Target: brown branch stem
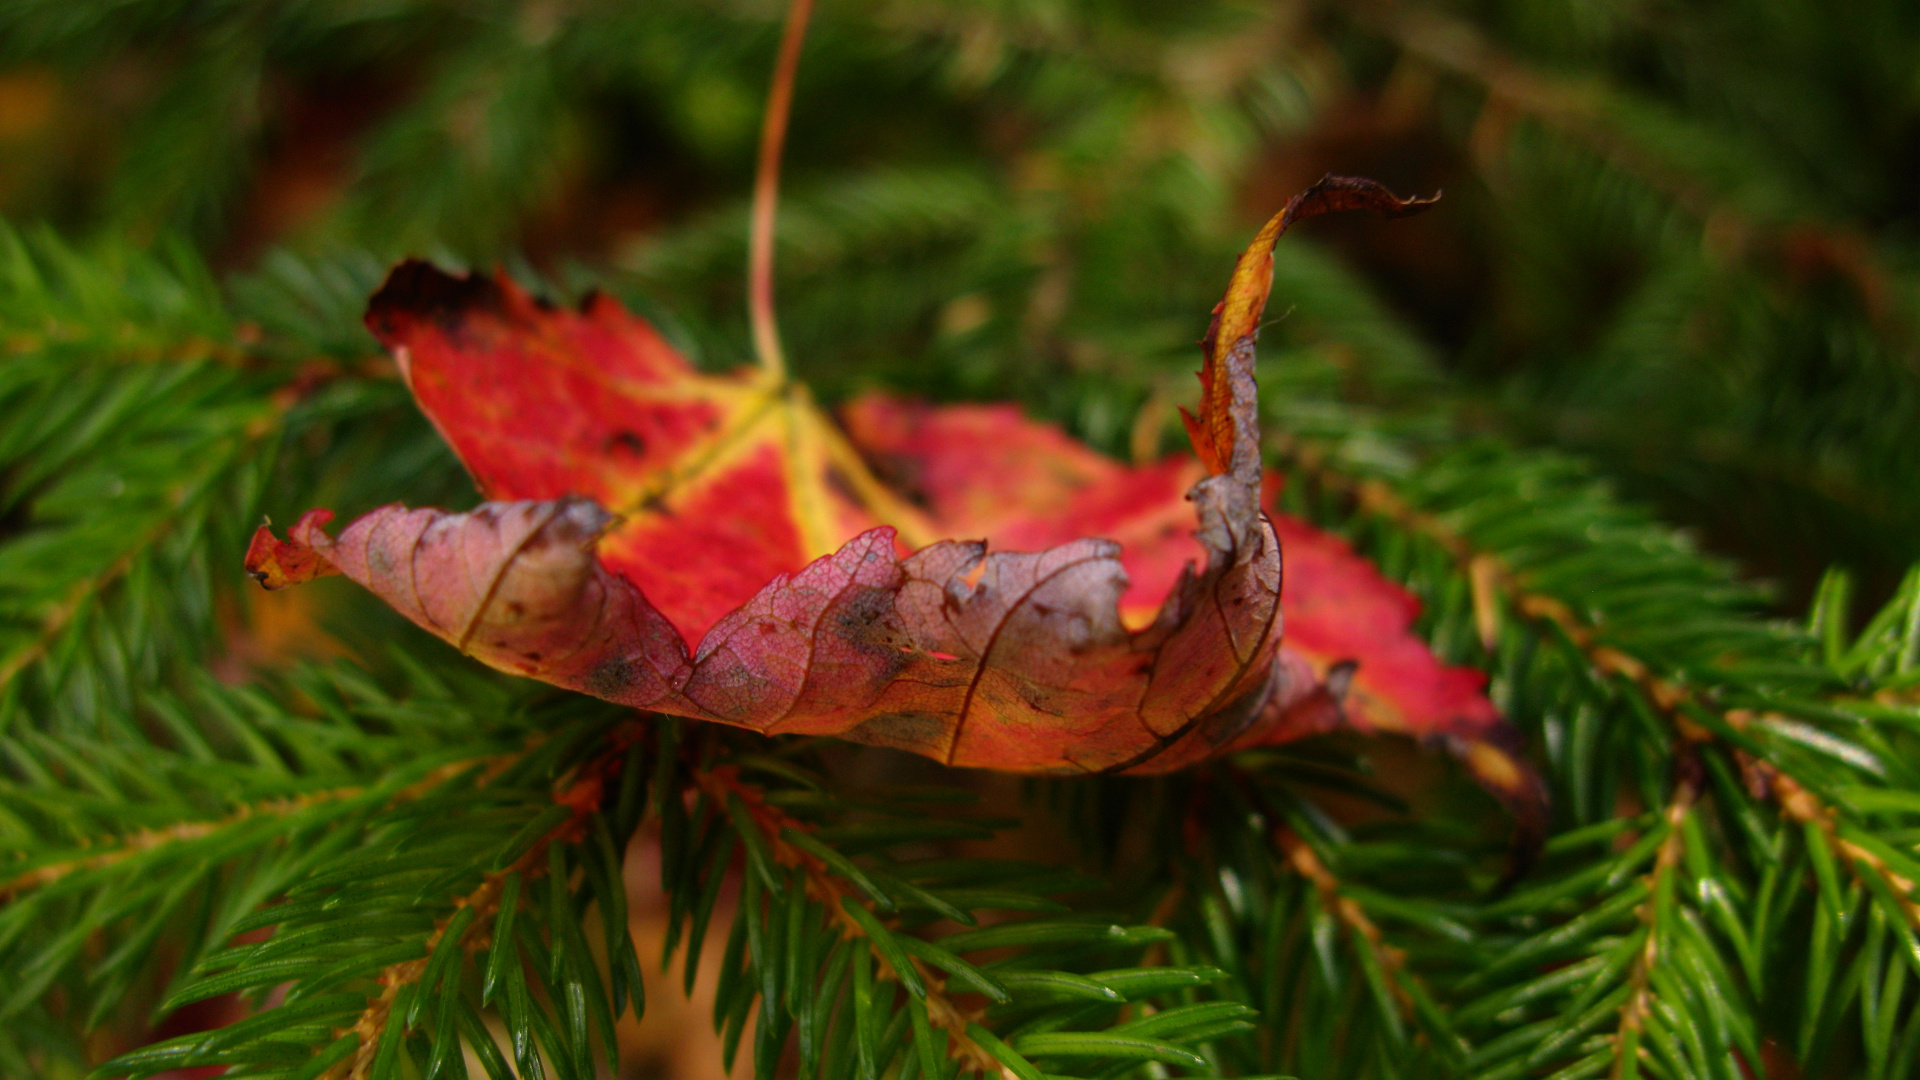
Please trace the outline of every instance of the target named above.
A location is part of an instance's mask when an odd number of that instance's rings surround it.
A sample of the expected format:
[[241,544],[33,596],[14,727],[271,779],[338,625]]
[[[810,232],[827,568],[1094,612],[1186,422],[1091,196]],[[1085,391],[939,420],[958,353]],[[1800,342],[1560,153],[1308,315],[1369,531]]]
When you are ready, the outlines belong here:
[[110,838],[104,842],[113,845],[99,852],[40,866],[0,883],[0,901],[8,901],[23,893],[52,884],[75,872],[107,868],[134,857],[154,852],[170,845],[203,838],[256,818],[285,816],[314,805],[351,797],[364,790],[357,787],[346,787],[245,804],[223,818],[210,820],[177,822],[166,826],[144,829]]
[[1403,1014],[1411,1019],[1415,1014],[1415,1005],[1410,994],[1394,976],[1406,975],[1404,951],[1387,944],[1384,933],[1357,902],[1341,893],[1339,879],[1305,840],[1287,826],[1278,826],[1273,839],[1292,869],[1317,889],[1323,906],[1353,934],[1357,945],[1370,951],[1379,967],[1388,977],[1388,985]]
[[[210,836],[259,817],[283,817],[318,804],[353,798],[366,792],[366,787],[349,786],[244,804],[222,818],[199,821],[185,821],[155,828],[143,829],[101,841],[104,850],[40,866],[0,883],[0,901],[8,901],[25,892],[49,885],[75,872],[106,868],[138,856],[152,853],[168,846]],[[481,774],[482,783],[526,751],[511,754],[458,760],[435,768],[420,780],[396,792],[386,805],[390,806],[412,800],[451,777],[480,763],[487,763]]]
[[612,733],[602,751],[573,772],[568,780],[554,792],[554,803],[572,808],[572,814],[537,839],[514,863],[502,870],[485,874],[476,889],[454,900],[454,909],[438,921],[426,941],[420,957],[390,965],[376,978],[382,989],[352,1026],[340,1029],[335,1035],[356,1034],[360,1040],[354,1054],[326,1073],[327,1078],[365,1079],[377,1053],[379,1042],[392,1019],[392,1009],[402,989],[418,982],[451,923],[463,908],[476,908],[476,917],[467,925],[457,945],[464,950],[477,949],[493,927],[488,916],[495,914],[507,878],[516,872],[531,881],[546,873],[548,849],[556,842],[576,838],[601,803],[608,784],[616,779],[626,752],[640,729],[638,724],[628,724]]
[[[733,766],[721,766],[697,775],[695,781],[702,791],[724,805],[729,796],[738,797],[769,846],[776,863],[802,872],[808,897],[822,902],[834,927],[843,937],[869,940],[869,949],[876,963],[878,977],[900,981],[900,977],[858,921],[844,911],[842,900],[873,907],[848,887],[824,860],[784,840],[783,830],[811,831],[809,826],[767,802],[760,790],[742,781]],[[908,957],[926,990],[924,1001],[931,1025],[946,1030],[949,1036],[948,1055],[985,1076],[1006,1077],[1006,1071],[999,1061],[967,1035],[967,1023],[980,1021],[982,1013],[963,1010],[945,994],[946,980],[917,958]]]
[[1614,1036],[1615,1059],[1612,1074],[1616,1078],[1626,1075],[1626,1062],[1636,1054],[1639,1034],[1652,1010],[1652,975],[1661,958],[1658,929],[1664,892],[1684,853],[1684,821],[1698,793],[1691,779],[1681,779],[1664,815],[1668,832],[1656,853],[1654,863],[1644,879],[1648,888],[1648,897],[1636,912],[1644,925],[1645,938],[1628,976],[1629,996],[1620,1009],[1620,1020]]

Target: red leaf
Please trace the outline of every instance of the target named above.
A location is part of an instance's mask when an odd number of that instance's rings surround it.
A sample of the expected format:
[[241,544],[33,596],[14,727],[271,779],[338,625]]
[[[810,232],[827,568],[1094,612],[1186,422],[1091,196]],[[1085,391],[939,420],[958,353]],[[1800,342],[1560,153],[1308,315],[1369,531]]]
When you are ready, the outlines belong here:
[[[1057,428],[1028,420],[1010,405],[936,407],[871,394],[843,410],[848,433],[886,475],[928,508],[936,526],[952,534],[985,536],[1001,547],[1048,546],[1082,530],[1119,540],[1130,587],[1122,599],[1122,617],[1136,626],[1153,615],[1150,605],[1202,551],[1188,532],[1186,513],[1175,497],[1203,474],[1201,463],[1183,456],[1132,469],[1075,442]],[[1517,756],[1517,739],[1483,692],[1486,676],[1474,668],[1443,665],[1411,630],[1419,602],[1337,537],[1269,508],[1283,554],[1281,662],[1303,704],[1275,705],[1238,745],[1278,743],[1347,726],[1440,741],[1462,756],[1482,782],[1518,805],[1543,797]],[[1332,675],[1343,693],[1332,697],[1319,688]]]
[[[400,266],[372,302],[368,323],[394,353],[417,398],[493,501],[467,514],[384,507],[329,539],[312,513],[281,543],[262,530],[247,565],[271,588],[338,570],[375,592],[411,619],[490,665],[627,704],[774,733],[822,734],[914,750],[950,763],[1024,771],[1159,771],[1345,722],[1339,700],[1322,678],[1358,659],[1351,703],[1360,726],[1453,738],[1479,748],[1506,731],[1469,672],[1441,666],[1409,632],[1411,600],[1335,539],[1263,516],[1252,344],[1271,275],[1270,246],[1293,220],[1352,205],[1401,214],[1419,208],[1363,181],[1326,180],[1289,204],[1242,257],[1206,341],[1202,404],[1189,422],[1200,456],[1129,469],[1004,406],[932,408],[873,397],[850,405],[843,435],[794,383],[753,371],[717,377],[696,372],[645,323],[599,297],[570,312],[536,302],[503,278],[451,277],[417,262]],[[1290,591],[1288,616],[1299,650],[1279,650],[1280,537],[1286,537],[1291,572],[1328,578]],[[1509,795],[1526,775],[1502,749]]]
[[265,525],[257,530],[252,539],[244,561],[249,572],[265,589],[274,590],[341,572],[312,548],[314,537],[325,537],[319,529],[333,518],[331,511],[315,510],[305,514],[290,532],[292,543],[279,541]]
[[591,497],[619,518],[599,548],[602,561],[643,588],[649,599],[691,642],[781,572],[794,570],[883,520],[829,482],[830,440],[801,389],[749,370],[718,377],[698,373],[647,324],[604,297],[589,298],[576,313],[538,302],[505,278],[451,277],[421,262],[398,266],[370,304],[367,324],[391,350],[420,405],[470,470],[485,497],[495,500],[550,499],[570,494]]

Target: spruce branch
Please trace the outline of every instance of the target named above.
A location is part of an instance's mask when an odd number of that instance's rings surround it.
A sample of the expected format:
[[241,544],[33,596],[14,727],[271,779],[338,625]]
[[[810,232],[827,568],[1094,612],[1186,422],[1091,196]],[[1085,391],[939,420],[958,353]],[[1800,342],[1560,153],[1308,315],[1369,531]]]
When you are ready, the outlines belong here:
[[383,800],[382,810],[425,796],[457,776],[470,775],[482,786],[538,745],[540,738],[534,735],[525,751],[460,758],[433,765],[422,775],[394,789],[392,776],[379,786],[354,785],[315,790],[241,803],[222,818],[207,820],[185,820],[119,835],[82,838],[80,849],[89,853],[65,858],[58,851],[43,854],[38,864],[0,883],[0,901],[14,900],[26,893],[58,882],[77,872],[106,870],[132,859],[179,858],[175,845],[218,840],[222,833],[265,819],[283,818],[332,802],[367,799]]
[[[1477,549],[1431,516],[1418,512],[1380,481],[1362,481],[1355,488],[1361,505],[1435,541],[1452,554],[1475,584],[1475,613],[1485,641],[1490,647],[1498,621],[1493,589],[1524,616],[1549,623],[1581,650],[1596,671],[1621,678],[1637,687],[1687,744],[1715,740],[1715,732],[1699,721],[1710,716],[1727,729],[1743,732],[1765,716],[1748,709],[1718,709],[1694,686],[1656,674],[1648,661],[1604,642],[1601,628],[1577,616],[1564,601],[1526,589],[1519,578],[1495,554]],[[1748,747],[1728,747],[1765,782],[1755,786],[1772,794],[1784,813],[1799,822],[1815,826],[1829,847],[1859,874],[1876,876],[1888,887],[1902,915],[1915,931],[1920,931],[1920,885],[1892,871],[1881,857],[1838,835],[1835,809],[1825,805],[1777,761],[1751,758]],[[1344,480],[1323,468],[1316,473],[1321,480],[1338,484]]]
[[1643,1030],[1654,1015],[1655,997],[1654,974],[1667,948],[1664,930],[1673,920],[1675,882],[1684,850],[1685,834],[1682,826],[1699,792],[1691,779],[1684,777],[1676,784],[1673,798],[1663,812],[1666,831],[1649,870],[1644,877],[1646,898],[1638,910],[1644,940],[1627,975],[1628,996],[1619,1009],[1619,1022],[1613,1037],[1613,1063],[1611,1075],[1615,1080],[1627,1080],[1639,1074],[1641,1051],[1639,1043]]
[[[160,828],[146,829],[102,840],[99,845],[108,849],[80,857],[44,863],[0,883],[0,901],[16,900],[23,893],[57,882],[75,872],[104,870],[129,859],[162,854],[171,845],[206,839],[256,817],[283,817],[322,803],[360,795],[364,788],[348,787],[246,803],[223,819],[208,821],[184,821]],[[469,764],[462,762],[441,768],[448,776]]]
[[[78,250],[48,234],[22,235],[0,227],[0,333],[7,336],[7,356],[0,382],[0,511],[11,523],[0,535],[0,716],[49,726],[56,700],[75,706],[62,723],[73,724],[88,713],[129,713],[137,696],[133,682],[159,667],[178,677],[184,660],[204,653],[215,633],[211,609],[226,580],[206,573],[213,546],[250,513],[297,395],[285,393],[293,371],[255,353],[245,329],[234,326],[203,266],[176,246],[138,253],[107,244],[97,251]],[[101,499],[111,500],[112,513],[99,512]]]
[[270,435],[275,434],[274,417],[265,413],[245,425],[226,456],[213,458],[197,477],[189,477],[170,494],[171,505],[144,533],[136,534],[117,557],[105,566],[73,583],[62,597],[45,609],[35,630],[0,659],[0,694],[24,671],[44,658],[74,620],[103,592],[126,576],[146,552],[174,536],[187,521],[205,510],[205,499],[218,493],[216,484],[241,465],[256,460]]
[[[1743,753],[1739,757],[1758,787],[1771,793],[1785,815],[1801,825],[1811,827],[1832,852],[1847,865],[1865,887],[1871,887],[1876,880],[1885,890],[1874,890],[1876,894],[1889,897],[1914,932],[1920,933],[1920,884],[1895,871],[1883,856],[1840,834],[1839,827],[1841,816],[1837,808],[1825,804],[1807,788],[1770,761],[1753,759]],[[1747,710],[1732,710],[1727,715],[1727,721],[1737,730],[1743,730],[1759,717]]]
[[[453,911],[436,921],[423,943],[423,955],[389,965],[375,979],[381,989],[350,1028],[336,1031],[336,1036],[354,1035],[359,1043],[352,1056],[323,1074],[367,1080],[402,992],[418,985],[438,956],[467,954],[486,940],[511,877],[527,883],[537,879],[549,869],[549,848],[556,843],[578,843],[585,835],[588,819],[598,812],[611,783],[616,783],[628,752],[641,735],[641,725],[631,721],[607,734],[605,748],[583,763],[554,791],[553,804],[569,812],[535,838],[522,854],[505,867],[483,872],[479,885],[453,900]],[[479,786],[517,760],[517,756],[496,758],[475,781]],[[490,942],[493,948],[512,949],[512,942]]]
[[[1657,554],[1654,536],[1594,502],[1588,512],[1559,511],[1524,524],[1497,516],[1505,484],[1519,484],[1530,502],[1554,493],[1549,469],[1501,466],[1490,448],[1477,458],[1483,474],[1464,484],[1455,464],[1415,467],[1390,481],[1330,465],[1331,447],[1295,444],[1297,474],[1383,538],[1412,537],[1437,557],[1403,554],[1400,562],[1443,607],[1435,630],[1492,658],[1517,699],[1539,694],[1526,680],[1570,682],[1549,701],[1585,698],[1628,724],[1614,736],[1633,761],[1620,778],[1644,805],[1671,785],[1657,831],[1639,838],[1614,865],[1566,873],[1485,908],[1489,928],[1573,896],[1592,896],[1590,911],[1570,910],[1457,985],[1475,992],[1524,980],[1463,1006],[1456,1015],[1468,1031],[1522,1003],[1565,993],[1558,975],[1530,965],[1556,957],[1592,988],[1566,1000],[1560,1011],[1474,1048],[1468,1065],[1491,1076],[1518,1075],[1559,1060],[1573,1073],[1687,1075],[1735,1055],[1752,1062],[1759,1054],[1756,1018],[1728,998],[1742,991],[1758,1000],[1779,994],[1768,938],[1798,907],[1785,883],[1815,879],[1815,942],[1799,1036],[1799,1056],[1810,1061],[1856,1003],[1872,1037],[1889,1046],[1905,969],[1889,943],[1915,941],[1904,832],[1868,824],[1858,807],[1904,806],[1903,711],[1872,679],[1897,687],[1914,589],[1910,583],[1853,644],[1829,636],[1819,664],[1808,656],[1810,640],[1696,606],[1656,625],[1645,618],[1663,596],[1703,595],[1699,561],[1680,552]],[[1567,841],[1591,843],[1631,820],[1614,816],[1572,831],[1548,846],[1564,864]],[[1567,781],[1592,786],[1598,746],[1588,743],[1566,761]],[[1849,945],[1847,931],[1864,901],[1881,936]],[[1535,582],[1579,583],[1580,607]],[[1631,910],[1642,925],[1629,939],[1605,936]],[[1857,990],[1870,972],[1889,987],[1868,997]],[[1804,839],[1804,858],[1790,861],[1782,837]],[[1603,1043],[1592,1033],[1609,1016],[1616,1029]],[[1734,852],[1709,841],[1712,828],[1734,843]],[[1760,813],[1771,802],[1785,833]],[[1595,536],[1606,536],[1612,551],[1590,550]],[[1558,651],[1573,663],[1542,665]]]
[[1328,463],[1328,447],[1297,443],[1283,444],[1282,453],[1316,483],[1349,494],[1362,512],[1376,515],[1439,546],[1451,556],[1461,574],[1471,583],[1474,623],[1485,649],[1495,648],[1504,606],[1528,618],[1549,624],[1576,647],[1597,672],[1622,678],[1636,687],[1668,719],[1679,737],[1694,742],[1710,737],[1691,716],[1705,710],[1726,721],[1726,715],[1689,684],[1657,673],[1653,662],[1608,641],[1606,628],[1579,614],[1561,598],[1530,588],[1524,575],[1512,569],[1497,552],[1482,549],[1433,514],[1418,509],[1384,480],[1351,476]]
[[1405,970],[1406,953],[1387,944],[1386,936],[1358,902],[1343,894],[1341,883],[1311,846],[1290,828],[1283,825],[1275,828],[1274,841],[1290,867],[1314,886],[1324,908],[1331,911],[1352,936],[1357,947],[1367,950],[1372,955],[1372,964],[1384,973],[1396,1004],[1408,1019],[1415,1019],[1415,1002],[1400,980],[1411,976]]
[[[1221,971],[1165,963],[1171,930],[1120,924],[1048,898],[1095,884],[1059,869],[998,859],[894,859],[897,845],[990,835],[1001,824],[926,812],[960,793],[921,803],[938,792],[839,790],[799,762],[807,755],[801,741],[779,755],[721,753],[695,768],[682,799],[661,802],[662,877],[674,905],[668,949],[691,919],[687,962],[691,973],[719,876],[737,864],[742,888],[720,974],[714,1018],[728,1045],[737,1045],[756,1001],[753,1050],[758,1073],[769,1076],[791,1046],[797,1049],[803,1078],[886,1076],[897,1057],[909,1075],[952,1075],[954,1070],[1027,1080],[1050,1060],[1101,1059],[1105,1076],[1145,1061],[1203,1066],[1206,1044],[1246,1031],[1251,1010],[1237,1003],[1160,1007],[1163,994],[1217,981]],[[991,923],[978,915],[989,908],[1038,916]],[[1097,969],[1115,955],[1133,959],[1133,967]],[[957,933],[929,934],[931,923],[958,923]]]
[[[875,908],[891,913],[895,906],[885,893],[843,858],[835,856],[838,868],[826,861],[831,850],[810,839],[811,827],[768,803],[763,792],[740,781],[737,767],[723,766],[697,774],[694,783],[723,805],[736,799],[776,864],[801,871],[808,896],[819,902],[839,937],[865,943],[876,965],[875,977],[897,982],[916,994],[931,1025],[947,1032],[947,1055],[975,1074],[1021,1080],[1013,1070],[970,1034],[985,1015],[985,1010],[963,1010],[946,993],[946,980],[932,971],[925,960],[884,946],[872,929],[886,926],[877,919]],[[904,958],[908,967],[895,967]]]
[[[0,951],[33,981],[0,1005],[0,1013],[17,1017],[47,980],[61,980],[71,1008],[98,1018],[150,979],[173,976],[174,986],[158,1010],[229,992],[287,986],[286,1000],[214,1033],[161,1042],[122,1056],[108,1070],[137,1076],[185,1065],[283,1062],[294,1043],[319,1042],[314,1075],[336,1066],[358,1045],[352,1026],[382,990],[375,978],[431,933],[442,894],[422,874],[462,893],[474,846],[507,841],[530,814],[527,778],[566,771],[572,756],[591,750],[604,722],[501,725],[474,715],[475,699],[461,700],[427,671],[404,703],[345,673],[296,673],[303,703],[318,714],[293,716],[278,712],[272,694],[207,686],[193,709],[178,711],[154,699],[152,721],[183,745],[150,747],[140,758],[147,786],[115,791],[124,751],[112,744],[82,745],[54,771],[30,769],[28,778],[0,784],[0,802],[47,832],[81,830],[79,846],[37,843],[23,853],[35,864],[0,913]],[[192,776],[233,809],[218,818],[164,791],[180,776]],[[61,927],[78,918],[107,956],[79,951]],[[175,816],[180,827],[107,828],[89,837],[94,821],[150,820]],[[77,812],[68,823],[41,819],[63,790]],[[558,701],[534,715],[559,722],[578,706]],[[131,847],[97,851],[132,834]],[[432,1014],[460,1026],[456,1009]],[[263,940],[239,936],[278,926]],[[414,848],[396,862],[394,843]]]
[[[1432,857],[1447,848],[1433,837],[1359,837],[1342,827],[1321,803],[1325,795],[1357,796],[1403,812],[1405,808],[1375,789],[1356,764],[1337,756],[1291,751],[1243,755],[1229,766],[1237,783],[1197,785],[1211,807],[1185,830],[1191,845],[1205,853],[1199,864],[1177,878],[1180,914],[1171,924],[1182,933],[1175,957],[1205,956],[1231,974],[1217,998],[1258,1008],[1262,1020],[1241,1038],[1222,1039],[1218,1070],[1312,1072],[1348,1058],[1354,1047],[1369,1046],[1403,1064],[1418,1062],[1451,1073],[1468,1049],[1434,992],[1434,977],[1450,981],[1460,946],[1473,936],[1461,923],[1456,880],[1441,886]],[[1417,880],[1433,891],[1422,896],[1405,886]]]

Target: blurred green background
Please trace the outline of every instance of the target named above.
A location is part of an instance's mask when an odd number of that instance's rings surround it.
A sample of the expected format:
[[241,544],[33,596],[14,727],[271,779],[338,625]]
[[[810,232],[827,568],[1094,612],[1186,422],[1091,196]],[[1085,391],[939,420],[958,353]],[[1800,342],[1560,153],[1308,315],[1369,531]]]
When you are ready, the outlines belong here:
[[[1411,221],[1325,220],[1281,248],[1266,371],[1272,409],[1290,431],[1312,433],[1314,395],[1332,392],[1404,436],[1482,431],[1584,454],[1614,483],[1778,588],[1782,608],[1799,610],[1827,565],[1851,568],[1871,609],[1920,553],[1920,189],[1920,6],[1895,0],[1600,3],[1588,0],[1334,4],[1181,0],[821,0],[797,85],[780,232],[780,310],[794,366],[831,401],[871,384],[948,399],[1012,397],[1122,456],[1173,445],[1169,404],[1189,396],[1196,338],[1243,239],[1289,195],[1326,171],[1374,176],[1405,193],[1447,192],[1439,210]],[[759,120],[784,6],[757,2],[5,0],[0,6],[0,215],[29,231],[196,248],[236,291],[275,289],[321,308],[359,303],[389,260],[408,253],[542,277],[557,291],[607,287],[658,320],[706,365],[744,360],[745,209]]]

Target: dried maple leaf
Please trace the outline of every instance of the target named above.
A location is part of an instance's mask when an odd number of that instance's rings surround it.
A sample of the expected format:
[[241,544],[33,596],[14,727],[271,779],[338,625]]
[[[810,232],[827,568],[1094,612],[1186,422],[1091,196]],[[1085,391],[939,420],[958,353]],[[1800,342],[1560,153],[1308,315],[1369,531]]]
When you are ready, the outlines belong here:
[[[986,535],[1002,546],[1045,549],[1086,531],[1120,541],[1130,586],[1120,601],[1123,621],[1140,626],[1201,548],[1189,534],[1191,517],[1178,496],[1206,474],[1201,462],[1180,455],[1143,467],[1126,467],[1008,405],[931,406],[875,394],[853,401],[842,411],[846,432],[892,486],[925,508],[937,528],[953,535]],[[1419,602],[1339,538],[1268,507],[1283,553],[1282,619],[1285,633],[1275,662],[1286,669],[1267,714],[1234,748],[1282,742],[1347,727],[1441,741],[1464,760],[1483,783],[1529,819],[1537,818],[1544,793],[1518,756],[1518,737],[1483,693],[1486,675],[1475,669],[1442,664],[1412,630]]]
[[[414,394],[492,501],[467,514],[382,507],[329,538],[324,510],[307,514],[284,543],[262,528],[247,567],[269,588],[343,572],[424,627],[492,666],[642,708],[778,733],[820,734],[916,751],[952,764],[1028,772],[1165,772],[1236,749],[1344,723],[1339,691],[1350,678],[1360,725],[1458,739],[1481,778],[1510,797],[1527,797],[1532,778],[1501,745],[1508,734],[1470,672],[1443,667],[1408,631],[1412,600],[1335,539],[1263,514],[1252,347],[1271,278],[1271,246],[1294,221],[1335,209],[1365,208],[1396,216],[1422,207],[1370,182],[1330,177],[1292,200],[1243,254],[1205,342],[1202,401],[1187,425],[1199,455],[1132,470],[1004,407],[929,408],[872,397],[849,407],[845,434],[820,413],[801,386],[763,370],[716,377],[696,372],[645,323],[602,297],[566,311],[535,301],[504,278],[451,277],[418,262],[399,266],[372,302],[367,323],[393,352]],[[1280,649],[1282,538],[1328,580],[1293,586],[1305,650]]]

